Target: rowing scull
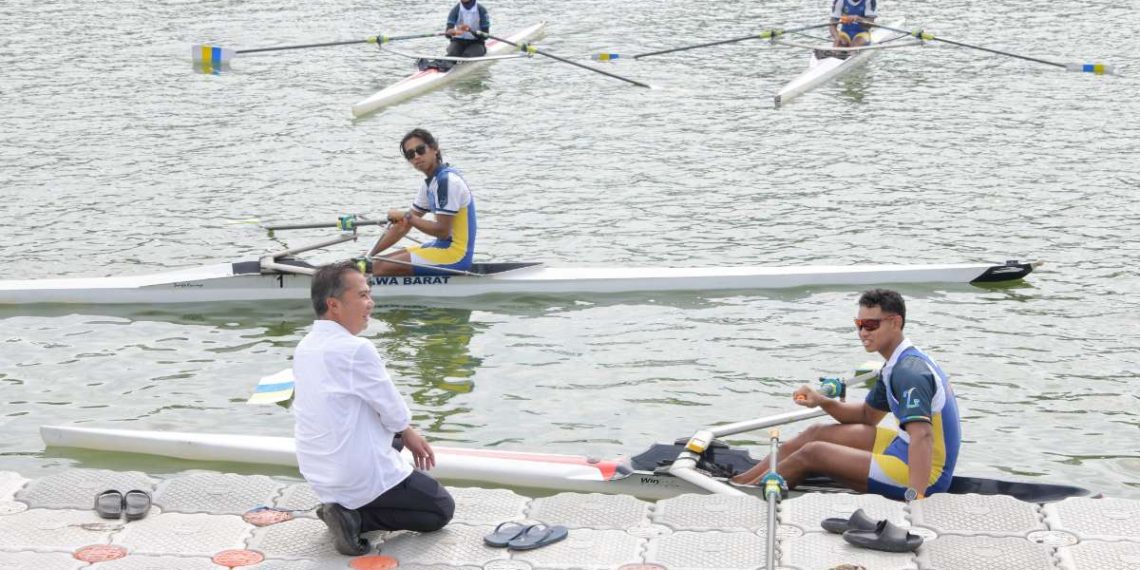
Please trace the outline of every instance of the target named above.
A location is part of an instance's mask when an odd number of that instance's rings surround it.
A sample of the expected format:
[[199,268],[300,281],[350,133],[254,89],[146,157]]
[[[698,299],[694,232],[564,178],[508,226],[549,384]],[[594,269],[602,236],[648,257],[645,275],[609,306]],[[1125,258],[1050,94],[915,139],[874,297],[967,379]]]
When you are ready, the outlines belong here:
[[[352,112],[355,117],[361,117],[387,106],[406,100],[451,82],[489,65],[499,57],[517,50],[515,46],[495,40],[489,40],[486,44],[486,56],[476,61],[468,61],[460,62],[447,71],[432,68],[420,71],[379,91],[371,96],[358,102],[352,106]],[[546,22],[541,22],[514,33],[506,38],[517,43],[523,43],[542,37]]]
[[[573,455],[433,446],[437,463],[431,475],[448,482],[588,493],[625,494],[647,499],[663,499],[687,493],[702,493],[706,491],[659,468],[660,463],[676,457],[682,446],[675,444],[659,444],[634,457],[606,460]],[[42,426],[41,436],[47,446],[152,455],[198,461],[285,466],[297,466],[293,439],[286,437],[89,428],[69,426]],[[1090,494],[1087,490],[1068,486],[955,476],[950,493],[1005,494],[1028,502],[1041,503]],[[728,469],[740,472],[757,462],[744,451],[713,446],[708,455],[711,464],[700,466],[714,470]],[[800,491],[841,491],[832,482],[815,480],[801,487]],[[761,496],[761,487],[745,486],[739,488],[749,494]]]
[[[835,51],[830,51],[826,57],[817,57],[817,50],[811,50],[808,69],[784,86],[773,98],[777,107],[817,87],[835,79],[867,63],[879,49],[878,44],[888,39],[894,33],[880,27],[874,27],[871,32],[872,43],[867,49],[849,51],[846,58],[835,57]],[[901,25],[901,21],[891,22],[893,26]]]
[[[1010,261],[1003,264],[854,265],[844,266],[755,266],[679,268],[657,267],[548,267],[539,263],[476,263],[467,275],[373,277],[370,281],[374,298],[388,302],[403,299],[418,303],[447,298],[454,299],[490,295],[586,295],[673,291],[680,292],[746,291],[823,286],[865,286],[911,284],[986,284],[1021,280],[1039,264]],[[311,275],[287,269],[311,271],[313,266],[295,259],[275,258],[273,262],[249,261],[214,264],[147,275],[29,280],[0,280],[0,305],[56,303],[65,304],[166,304],[203,302],[296,300],[309,299]]]

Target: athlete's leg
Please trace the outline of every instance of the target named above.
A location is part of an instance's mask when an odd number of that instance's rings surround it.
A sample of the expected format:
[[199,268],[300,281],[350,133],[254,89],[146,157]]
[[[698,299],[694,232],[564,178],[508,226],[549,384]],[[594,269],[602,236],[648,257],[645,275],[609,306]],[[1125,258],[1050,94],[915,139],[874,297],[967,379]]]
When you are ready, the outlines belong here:
[[869,45],[871,42],[871,37],[869,32],[862,32],[857,34],[852,38],[851,43],[851,47],[857,47]]
[[373,259],[373,270],[372,274],[375,276],[408,276],[413,275],[413,267],[402,263],[385,263],[386,258],[407,263],[410,261],[410,255],[406,249],[401,250],[381,257],[377,257]]
[[871,451],[823,441],[815,441],[807,444],[789,456],[781,458],[776,470],[785,480],[790,488],[794,488],[810,475],[826,475],[853,490],[864,493],[867,489],[867,481],[872,459]]
[[[824,443],[869,452],[875,447],[876,427],[863,424],[813,424],[779,447],[779,457],[789,458],[811,443]],[[766,458],[743,474],[732,479],[739,484],[755,484],[769,469],[769,458]],[[783,475],[783,460],[777,470]]]

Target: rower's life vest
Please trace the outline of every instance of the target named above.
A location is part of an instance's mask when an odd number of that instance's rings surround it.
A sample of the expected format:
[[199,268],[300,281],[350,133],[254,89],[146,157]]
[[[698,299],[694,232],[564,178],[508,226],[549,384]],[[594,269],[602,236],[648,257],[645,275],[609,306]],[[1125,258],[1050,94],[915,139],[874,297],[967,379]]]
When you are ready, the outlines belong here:
[[[955,466],[961,439],[959,414],[954,395],[950,386],[948,376],[933,359],[912,345],[906,348],[894,362],[898,363],[907,358],[918,358],[923,362],[933,375],[935,382],[935,393],[931,403],[931,422],[934,438],[933,458],[934,463],[943,465],[943,472],[953,472]],[[891,373],[888,371],[879,378],[884,385],[890,411],[897,418],[904,418],[904,405],[896,397],[891,385]],[[909,434],[901,428],[898,432],[898,437],[909,444]]]

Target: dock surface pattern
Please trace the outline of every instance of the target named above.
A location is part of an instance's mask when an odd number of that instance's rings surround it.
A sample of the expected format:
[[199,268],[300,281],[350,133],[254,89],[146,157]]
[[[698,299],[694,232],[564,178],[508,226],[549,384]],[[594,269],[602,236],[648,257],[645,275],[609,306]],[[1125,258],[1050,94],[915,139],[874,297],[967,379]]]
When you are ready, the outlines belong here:
[[[685,495],[652,503],[629,496],[567,493],[533,499],[504,489],[450,487],[458,505],[451,525],[436,533],[378,532],[367,535],[378,552],[354,559],[337,554],[324,524],[314,515],[318,500],[307,484],[267,477],[199,472],[159,479],[137,472],[74,469],[31,481],[13,472],[0,472],[0,569],[197,570],[230,568],[288,570],[380,568],[396,559],[401,570],[536,570],[540,569],[737,570],[765,568],[766,503],[754,497]],[[789,498],[780,504],[778,537],[780,569],[827,570],[847,564],[872,570],[1107,570],[1140,568],[1140,500],[1076,498],[1042,506],[1009,498],[972,495],[937,495],[909,506],[873,495],[814,494]],[[856,548],[819,527],[825,517],[845,517],[860,507],[875,519],[888,518],[926,539],[917,554],[892,554]],[[568,539],[530,552],[485,547],[482,537],[503,521],[528,521],[564,525],[571,530]],[[150,514],[139,521],[103,520],[93,510],[94,496],[105,489],[141,489],[153,494]],[[251,512],[261,506],[284,510]]]

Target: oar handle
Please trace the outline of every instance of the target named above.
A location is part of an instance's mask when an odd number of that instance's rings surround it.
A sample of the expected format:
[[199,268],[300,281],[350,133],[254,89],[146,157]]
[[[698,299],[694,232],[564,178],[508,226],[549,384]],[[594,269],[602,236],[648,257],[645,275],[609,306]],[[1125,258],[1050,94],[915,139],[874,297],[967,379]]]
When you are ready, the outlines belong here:
[[491,39],[517,47],[523,52],[529,54],[537,54],[565,63],[620,80],[641,87],[650,88],[650,85],[640,82],[615,74],[554,55],[536,48],[527,43],[518,43],[480,31],[472,31],[476,34],[485,38]]

